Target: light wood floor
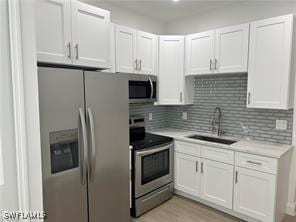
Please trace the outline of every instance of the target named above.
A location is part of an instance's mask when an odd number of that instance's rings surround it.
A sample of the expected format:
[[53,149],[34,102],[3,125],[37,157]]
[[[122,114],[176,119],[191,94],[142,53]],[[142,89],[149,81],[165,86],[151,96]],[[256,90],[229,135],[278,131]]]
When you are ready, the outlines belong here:
[[[241,220],[233,217],[203,205],[182,197],[178,196],[174,196],[171,200],[168,201],[138,218],[131,221],[134,222],[238,222],[243,220]],[[283,222],[296,222],[296,218],[287,216]]]

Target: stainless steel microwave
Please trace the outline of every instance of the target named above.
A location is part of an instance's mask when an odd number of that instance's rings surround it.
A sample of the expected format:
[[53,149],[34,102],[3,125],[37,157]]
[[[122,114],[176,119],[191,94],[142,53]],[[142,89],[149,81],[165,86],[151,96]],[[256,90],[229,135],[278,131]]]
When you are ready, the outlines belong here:
[[143,103],[156,102],[157,100],[157,78],[156,76],[148,75],[142,75],[138,74],[136,75],[131,75],[129,79],[129,103]]

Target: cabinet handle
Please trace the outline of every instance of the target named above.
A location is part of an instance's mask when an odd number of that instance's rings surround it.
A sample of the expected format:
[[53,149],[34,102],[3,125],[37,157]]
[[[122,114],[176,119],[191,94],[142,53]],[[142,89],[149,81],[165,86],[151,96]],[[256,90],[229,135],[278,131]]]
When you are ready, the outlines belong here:
[[141,60],[139,60],[139,71],[141,71],[142,65]]
[[76,51],[76,58],[78,61],[79,57],[79,48],[78,50],[79,45],[77,43],[75,47]]
[[198,172],[198,161],[196,161],[196,172]]
[[135,70],[138,70],[138,59],[136,59],[135,62]]
[[180,92],[180,102],[182,102],[182,92]]
[[246,161],[248,163],[258,165],[262,165],[262,163],[253,161],[248,161],[250,160]]
[[67,45],[68,51],[68,57],[70,60],[72,56],[71,53],[71,43],[70,41]]
[[203,166],[203,162],[201,162],[201,173],[203,174],[204,171]]
[[235,174],[235,184],[239,183],[238,182],[238,171],[236,171]]
[[252,93],[248,92],[248,104],[250,104],[251,100],[251,94]]
[[216,59],[215,58],[214,69],[217,70],[217,68],[218,60]]
[[212,59],[210,59],[210,70],[212,70]]

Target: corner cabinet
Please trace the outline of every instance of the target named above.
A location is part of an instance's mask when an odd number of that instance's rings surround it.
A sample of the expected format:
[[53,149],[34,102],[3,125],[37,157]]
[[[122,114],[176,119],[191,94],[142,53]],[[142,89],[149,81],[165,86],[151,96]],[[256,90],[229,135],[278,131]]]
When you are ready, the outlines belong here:
[[45,63],[49,63],[67,65],[73,65],[103,69],[110,68],[110,12],[74,0],[70,1],[66,0],[40,0],[35,3],[36,11],[35,19],[36,25],[37,57],[38,62]]
[[193,95],[194,79],[184,77],[184,36],[160,36],[159,39],[159,100],[158,105],[178,105],[193,104]]
[[249,34],[249,23],[240,25],[194,34],[186,36],[186,75],[199,75],[221,73],[242,73],[248,71],[248,56]]
[[157,73],[156,69],[157,51],[157,36],[153,34],[141,31],[136,30],[125,26],[117,25],[115,27],[115,40],[116,62],[116,72],[129,73],[143,74],[150,75],[156,75]]
[[252,22],[250,26],[250,45],[249,62],[248,85],[248,90],[247,107],[252,108],[288,109],[293,108],[293,98],[294,78],[292,77],[296,74],[291,72],[292,41],[293,25],[293,14],[284,16]]

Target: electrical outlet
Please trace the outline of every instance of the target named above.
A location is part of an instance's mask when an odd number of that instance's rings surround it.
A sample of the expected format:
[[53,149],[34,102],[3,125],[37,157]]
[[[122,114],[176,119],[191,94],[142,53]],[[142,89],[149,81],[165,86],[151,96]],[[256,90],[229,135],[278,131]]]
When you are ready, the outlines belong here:
[[276,129],[281,130],[287,130],[287,120],[276,120]]
[[187,112],[183,112],[182,114],[182,118],[183,120],[187,120]]
[[153,114],[151,113],[149,113],[149,120],[150,122],[153,118]]

